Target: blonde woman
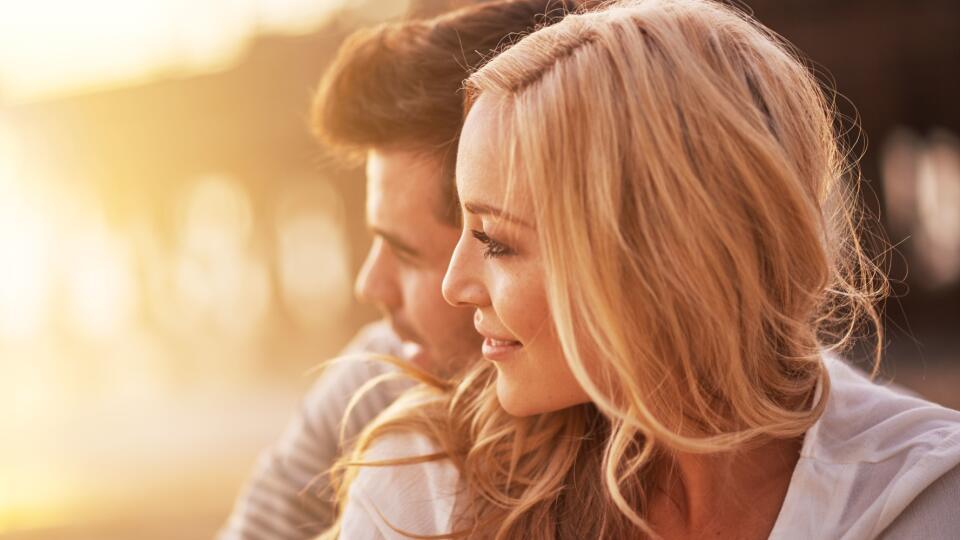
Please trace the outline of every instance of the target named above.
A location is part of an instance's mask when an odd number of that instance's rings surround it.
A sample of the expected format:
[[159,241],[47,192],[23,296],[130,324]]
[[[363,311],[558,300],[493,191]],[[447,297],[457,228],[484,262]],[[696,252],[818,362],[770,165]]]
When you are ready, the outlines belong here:
[[649,0],[611,4],[536,31],[494,58],[467,81],[468,110],[457,159],[457,188],[463,211],[463,230],[444,281],[444,296],[451,304],[473,308],[485,358],[460,381],[426,378],[369,426],[339,470],[342,515],[326,538],[462,537],[507,539],[678,538],[954,538],[960,529],[960,414],[873,384],[835,356],[866,326],[875,328],[879,361],[879,319],[874,306],[885,290],[882,275],[863,253],[851,185],[855,179],[838,142],[830,101],[790,48],[750,18],[721,4],[694,0]]

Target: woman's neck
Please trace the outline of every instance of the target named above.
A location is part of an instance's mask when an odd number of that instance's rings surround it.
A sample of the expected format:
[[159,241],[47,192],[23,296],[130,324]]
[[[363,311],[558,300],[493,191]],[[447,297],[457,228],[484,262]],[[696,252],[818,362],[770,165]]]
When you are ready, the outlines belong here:
[[698,538],[711,537],[766,538],[772,529],[784,500],[802,445],[802,438],[785,440],[773,440],[750,450],[712,455],[692,454],[674,454],[670,459],[673,466],[664,476],[657,491],[651,496],[647,514],[650,523],[658,534],[665,538]]

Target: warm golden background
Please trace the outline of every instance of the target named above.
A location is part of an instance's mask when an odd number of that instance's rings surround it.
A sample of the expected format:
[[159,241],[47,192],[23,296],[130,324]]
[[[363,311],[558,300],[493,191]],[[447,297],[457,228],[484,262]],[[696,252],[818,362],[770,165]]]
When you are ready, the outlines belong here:
[[[352,29],[413,10],[429,13],[445,2],[386,0],[0,0],[0,539],[129,539],[210,538],[225,516],[258,451],[277,436],[312,377],[309,368],[334,353],[373,312],[351,300],[351,280],[365,250],[360,172],[335,166],[308,137],[308,105],[312,89],[341,39]],[[889,359],[884,375],[943,403],[960,406],[960,142],[960,4],[952,0],[748,0],[759,18],[797,44],[857,107],[869,144],[862,144],[867,204],[882,216],[888,237],[897,245],[890,257],[898,298],[888,303]]]

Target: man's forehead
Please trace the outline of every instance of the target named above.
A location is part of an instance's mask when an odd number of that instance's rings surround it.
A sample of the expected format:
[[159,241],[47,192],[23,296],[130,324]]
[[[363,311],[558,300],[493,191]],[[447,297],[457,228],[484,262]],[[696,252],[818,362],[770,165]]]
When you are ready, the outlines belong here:
[[406,150],[387,150],[379,149],[369,151],[367,162],[367,197],[366,218],[370,229],[394,243],[401,243],[421,253],[433,252],[432,246],[437,235],[451,227],[441,219],[442,183],[442,167],[438,159],[422,153]]
[[442,156],[437,153],[433,153],[422,150],[403,147],[377,147],[367,150],[366,169],[368,176],[372,173],[392,177],[397,174],[401,176],[414,175],[421,177],[426,177],[432,180],[439,180],[442,174]]
[[366,166],[367,188],[368,201],[383,205],[404,207],[410,205],[430,209],[440,200],[442,193],[443,170],[442,164],[438,158],[414,151],[389,149],[373,149],[368,152]]

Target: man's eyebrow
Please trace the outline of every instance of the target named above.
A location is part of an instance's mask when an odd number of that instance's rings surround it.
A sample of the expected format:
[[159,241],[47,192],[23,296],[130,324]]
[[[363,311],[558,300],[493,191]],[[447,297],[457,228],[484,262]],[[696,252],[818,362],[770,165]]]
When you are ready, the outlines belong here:
[[509,213],[501,209],[482,203],[464,203],[463,206],[466,211],[475,215],[489,215],[509,221],[519,225],[532,228],[533,226],[524,220]]
[[370,231],[374,234],[381,237],[395,249],[413,257],[418,257],[421,255],[419,251],[395,235],[376,227],[370,227]]

